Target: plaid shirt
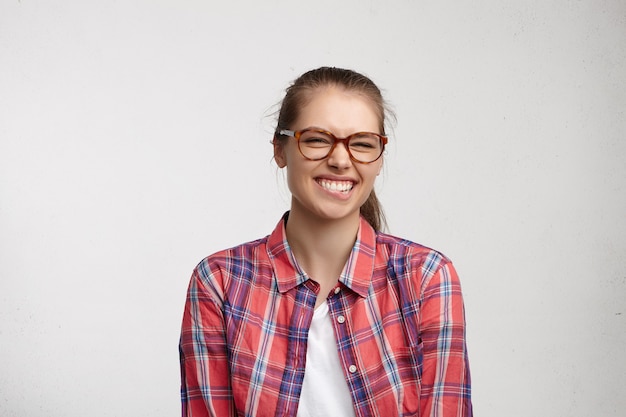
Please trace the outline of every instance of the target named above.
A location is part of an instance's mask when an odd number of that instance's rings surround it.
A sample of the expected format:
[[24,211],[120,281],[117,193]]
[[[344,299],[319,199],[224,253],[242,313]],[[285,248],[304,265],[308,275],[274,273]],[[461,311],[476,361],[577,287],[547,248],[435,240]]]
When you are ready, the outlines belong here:
[[[464,308],[458,277],[450,261],[439,253],[414,243],[374,231],[362,218],[357,239],[337,285],[327,299],[343,371],[349,387],[357,416],[395,416],[450,417],[471,416],[470,378],[465,340]],[[287,243],[284,225],[282,220],[268,237],[217,253],[204,259],[193,271],[184,312],[180,342],[182,414],[187,417],[214,416],[296,416],[304,375],[308,333],[319,287],[299,268]]]

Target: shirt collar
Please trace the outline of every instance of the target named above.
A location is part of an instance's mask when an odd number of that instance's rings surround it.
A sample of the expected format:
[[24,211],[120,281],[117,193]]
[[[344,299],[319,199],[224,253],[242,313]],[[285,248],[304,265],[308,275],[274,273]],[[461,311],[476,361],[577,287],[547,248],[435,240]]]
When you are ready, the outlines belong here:
[[[376,232],[365,219],[361,217],[357,238],[339,279],[341,283],[363,297],[367,295],[373,273],[376,242]],[[299,266],[287,242],[285,226],[289,211],[281,219],[268,239],[267,249],[270,261],[272,263],[279,291],[283,293],[305,282],[309,278]]]

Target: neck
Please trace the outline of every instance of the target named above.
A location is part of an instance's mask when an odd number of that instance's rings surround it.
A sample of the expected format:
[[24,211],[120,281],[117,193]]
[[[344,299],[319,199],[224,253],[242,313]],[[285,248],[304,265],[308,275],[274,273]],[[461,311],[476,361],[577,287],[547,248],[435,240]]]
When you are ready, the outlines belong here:
[[307,274],[321,286],[320,296],[326,297],[325,290],[330,290],[336,283],[354,245],[360,223],[360,217],[358,212],[345,218],[330,220],[322,219],[292,208],[288,220],[286,229],[287,239],[296,259]]

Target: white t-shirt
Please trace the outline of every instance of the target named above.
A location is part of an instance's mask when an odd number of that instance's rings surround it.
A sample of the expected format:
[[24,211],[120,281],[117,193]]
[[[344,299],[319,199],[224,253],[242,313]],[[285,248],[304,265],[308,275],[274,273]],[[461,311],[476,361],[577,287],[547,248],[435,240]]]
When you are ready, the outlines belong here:
[[308,338],[305,371],[300,401],[298,407],[297,417],[355,417],[351,395],[342,368],[327,302],[325,300],[314,312]]

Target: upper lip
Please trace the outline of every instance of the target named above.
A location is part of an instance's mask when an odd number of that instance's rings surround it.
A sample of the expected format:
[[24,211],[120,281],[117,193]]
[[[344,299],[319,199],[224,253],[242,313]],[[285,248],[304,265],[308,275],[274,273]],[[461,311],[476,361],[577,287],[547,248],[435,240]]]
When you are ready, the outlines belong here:
[[335,181],[338,182],[351,182],[355,185],[358,181],[356,179],[349,177],[342,177],[330,175],[321,175],[314,178],[317,180]]

